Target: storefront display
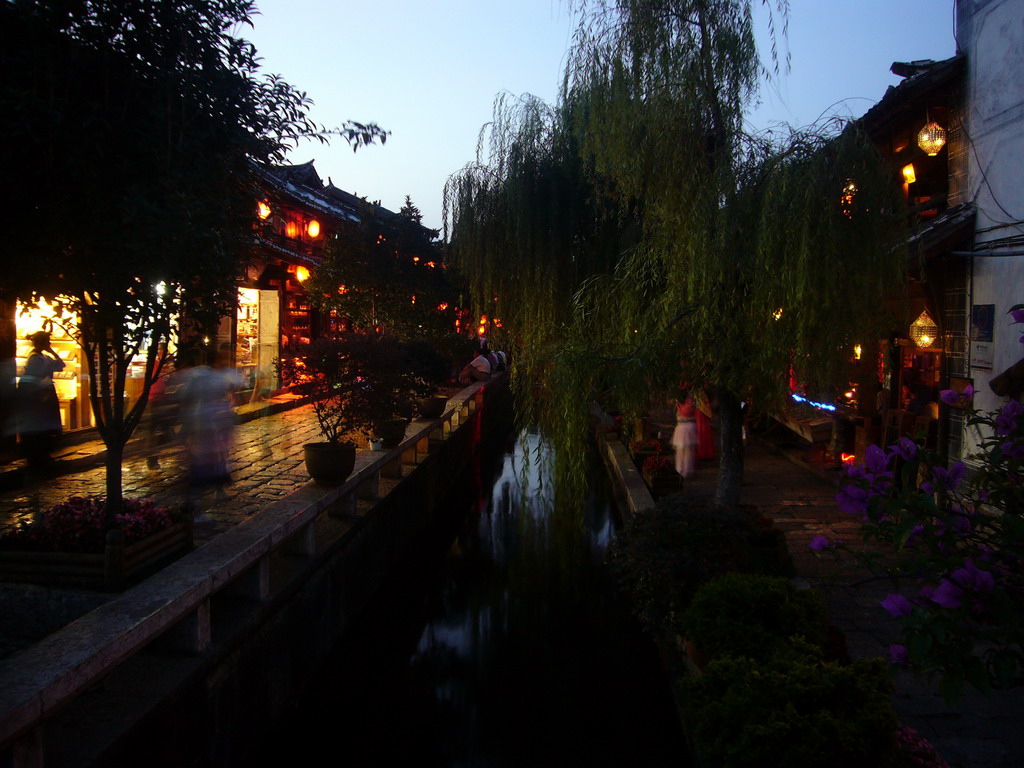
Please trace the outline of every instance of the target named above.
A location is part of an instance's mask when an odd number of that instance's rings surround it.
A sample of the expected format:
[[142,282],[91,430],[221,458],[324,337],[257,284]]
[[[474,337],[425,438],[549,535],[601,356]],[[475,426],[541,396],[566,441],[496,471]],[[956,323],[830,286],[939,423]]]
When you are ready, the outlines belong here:
[[62,427],[66,431],[92,426],[92,414],[87,392],[88,373],[78,345],[68,333],[68,329],[55,314],[52,307],[44,300],[34,305],[19,303],[15,317],[15,324],[17,337],[16,358],[17,376],[21,377],[28,357],[32,350],[32,344],[27,339],[33,332],[46,331],[51,334],[51,346],[65,364],[65,369],[53,374],[54,386],[58,397]]
[[243,381],[243,390],[254,390],[253,395],[277,389],[277,377],[273,362],[279,355],[279,334],[280,298],[277,290],[262,290],[254,288],[239,288],[236,322],[235,366]]

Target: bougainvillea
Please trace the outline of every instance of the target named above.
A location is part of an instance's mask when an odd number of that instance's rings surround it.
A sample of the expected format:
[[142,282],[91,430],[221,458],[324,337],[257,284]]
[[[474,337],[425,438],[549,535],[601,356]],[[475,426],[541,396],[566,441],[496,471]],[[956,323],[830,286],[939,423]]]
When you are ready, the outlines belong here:
[[0,538],[0,548],[27,551],[53,551],[87,553],[100,553],[104,550],[107,532],[118,528],[124,533],[124,544],[130,544],[171,526],[174,521],[169,511],[156,505],[150,500],[124,499],[121,512],[110,515],[104,496],[76,496],[43,512],[30,522],[23,522]]
[[[870,446],[864,465],[851,467],[836,500],[842,510],[862,518],[864,537],[890,545],[890,557],[863,557],[870,565],[892,577],[899,588],[881,604],[902,626],[903,642],[890,647],[893,660],[939,679],[946,699],[957,698],[966,682],[982,690],[1019,684],[1024,670],[1024,571],[1024,405],[1013,399],[994,412],[973,411],[967,423],[978,432],[978,452],[970,457],[971,469],[962,461],[950,462],[906,437],[886,449]],[[940,398],[948,404],[968,404],[974,392],[969,387],[962,392],[943,391]],[[834,549],[839,546],[819,536],[810,545],[817,550]]]

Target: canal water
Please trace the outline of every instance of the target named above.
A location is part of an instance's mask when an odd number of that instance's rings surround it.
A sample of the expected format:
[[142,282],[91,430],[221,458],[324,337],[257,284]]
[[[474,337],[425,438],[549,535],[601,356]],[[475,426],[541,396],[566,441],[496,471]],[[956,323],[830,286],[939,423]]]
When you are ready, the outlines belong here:
[[497,456],[479,462],[454,485],[452,527],[422,547],[422,555],[408,562],[376,599],[359,635],[339,648],[280,732],[284,737],[268,753],[282,764],[370,765],[401,760],[417,766],[499,766],[615,764],[686,766],[684,740],[654,646],[629,614],[603,562],[606,547],[615,534],[612,500],[597,467],[582,517],[558,510],[548,472],[551,457],[547,446],[535,435],[523,434]]

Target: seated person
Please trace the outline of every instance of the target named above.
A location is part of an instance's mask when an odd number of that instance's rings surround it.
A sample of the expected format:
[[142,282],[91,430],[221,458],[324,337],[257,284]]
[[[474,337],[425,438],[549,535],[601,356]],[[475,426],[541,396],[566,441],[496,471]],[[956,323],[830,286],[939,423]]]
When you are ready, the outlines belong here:
[[473,381],[485,381],[489,379],[491,374],[491,365],[488,359],[479,348],[473,350],[473,359],[460,371],[458,379],[460,383],[467,384]]

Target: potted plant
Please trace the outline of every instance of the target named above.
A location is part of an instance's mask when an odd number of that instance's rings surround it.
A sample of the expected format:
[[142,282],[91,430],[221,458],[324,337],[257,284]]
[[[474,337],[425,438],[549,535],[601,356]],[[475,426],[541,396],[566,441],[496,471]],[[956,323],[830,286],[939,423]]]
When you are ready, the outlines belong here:
[[441,350],[445,345],[445,339],[423,338],[405,342],[405,358],[408,369],[415,379],[416,398],[414,403],[416,412],[419,417],[427,419],[436,419],[443,413],[448,401],[448,396],[437,391],[447,378],[451,367]]
[[357,431],[369,431],[373,437],[382,438],[384,448],[392,447],[402,440],[408,418],[400,416],[417,393],[423,392],[428,385],[418,378],[405,359],[405,344],[391,337],[372,334],[353,333],[338,339],[321,339],[285,350],[277,364],[283,380],[294,390],[315,397],[313,408],[325,442],[304,445],[307,469],[315,481],[326,484],[339,484],[346,479],[354,467]]
[[102,496],[75,496],[35,515],[31,521],[19,523],[17,527],[0,536],[0,580],[53,586],[116,590],[137,582],[193,548],[192,516],[160,507],[148,499],[123,499],[119,511],[114,512]]
[[306,469],[316,482],[324,484],[340,484],[348,477],[354,467],[356,446],[351,440],[352,432],[370,427],[369,414],[362,404],[360,394],[365,382],[360,374],[357,345],[346,339],[318,339],[307,345],[295,346],[285,349],[276,364],[283,382],[290,386],[294,391],[314,397],[313,409],[324,441],[303,445]]

